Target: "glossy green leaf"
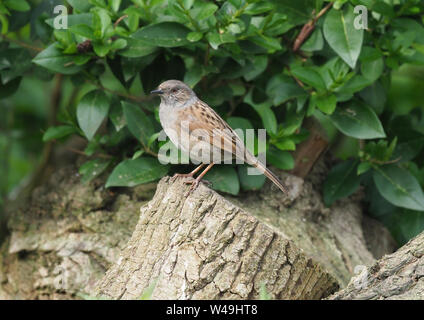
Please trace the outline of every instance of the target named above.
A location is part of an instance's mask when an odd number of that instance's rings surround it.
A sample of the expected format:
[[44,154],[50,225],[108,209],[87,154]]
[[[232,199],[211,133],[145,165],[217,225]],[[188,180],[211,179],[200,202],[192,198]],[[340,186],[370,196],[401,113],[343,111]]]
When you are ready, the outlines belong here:
[[119,55],[130,58],[138,58],[147,56],[153,53],[158,50],[158,47],[154,46],[150,46],[145,43],[146,42],[140,41],[135,40],[137,39],[128,38],[127,41],[127,47],[125,50],[119,51]]
[[86,136],[88,140],[91,140],[94,136],[96,132],[106,117],[107,117],[110,105],[110,100],[103,91],[99,90],[95,90],[89,92],[82,98],[77,107],[77,119],[80,127]]
[[289,152],[280,150],[272,146],[270,146],[267,151],[267,162],[280,169],[285,170],[290,170],[294,168],[294,161],[293,157]]
[[424,211],[424,194],[416,178],[408,171],[395,164],[390,164],[379,167],[375,167],[373,174],[373,178],[379,192],[386,200],[395,205],[409,209],[421,211]]
[[29,3],[25,0],[4,0],[4,4],[9,8],[16,11],[22,11],[20,12],[27,11],[31,8],[30,7]]
[[67,0],[68,3],[75,9],[81,12],[85,12],[86,11],[92,6],[89,2],[90,1],[84,0]]
[[187,40],[189,40],[191,42],[196,42],[200,40],[201,38],[202,40],[203,34],[200,32],[191,32],[187,34]]
[[228,165],[215,165],[204,177],[204,179],[212,183],[211,187],[215,190],[220,191],[231,194],[236,195],[239,193],[240,187],[238,175],[235,169]]
[[226,33],[222,34],[215,32],[211,32],[213,33],[208,33],[206,37],[209,42],[209,43],[214,50],[217,50],[220,45],[227,43],[231,43],[236,41],[236,37],[229,33]]
[[90,160],[86,162],[79,168],[79,172],[82,176],[81,182],[86,183],[97,177],[106,170],[111,162],[111,160],[103,159],[93,159],[95,160]]
[[291,23],[297,25],[305,23],[310,20],[313,16],[312,15],[313,11],[315,8],[315,0],[295,0],[297,1],[289,0],[272,0],[269,2],[273,3],[278,11],[286,15]]
[[129,130],[139,141],[143,142],[143,144],[147,146],[149,137],[155,133],[153,125],[151,121],[139,106],[123,101],[120,103],[122,104],[124,116]]
[[69,135],[76,132],[76,130],[74,127],[67,125],[61,125],[63,126],[49,127],[48,130],[44,133],[43,138],[43,142],[49,141],[55,139],[59,139],[61,138]]
[[386,136],[380,120],[371,108],[359,101],[354,101],[347,106],[336,108],[335,112],[332,114],[330,118],[332,122],[340,131],[349,136],[359,139],[368,139],[383,138]]
[[290,77],[286,75],[282,74],[278,74],[270,79],[267,85],[266,90],[266,94],[271,97],[274,105],[279,105],[291,99],[299,97],[305,95],[306,93],[300,86],[296,84],[294,80]]
[[132,187],[140,184],[149,182],[157,180],[166,175],[169,169],[169,166],[160,164],[158,160],[154,158],[146,157],[140,157],[134,160],[125,160],[118,164],[114,169],[108,178],[106,184],[106,188],[119,186]]
[[339,10],[331,9],[327,14],[323,26],[324,36],[327,42],[334,51],[352,68],[354,68],[358,59],[361,50],[363,38],[363,29],[356,29],[354,25],[355,14],[352,5],[346,5],[343,10]]
[[271,133],[276,133],[277,129],[277,121],[274,113],[272,109],[271,108],[272,102],[268,101],[269,100],[259,103],[255,103],[252,98],[252,90],[244,97],[244,102],[252,106],[259,115],[261,118],[264,126],[266,130],[267,130]]
[[162,22],[160,23],[148,25],[135,32],[132,37],[138,40],[143,41],[149,46],[170,47],[176,47],[183,46],[189,43],[187,39],[188,32],[192,32],[188,28],[181,24],[174,22]]
[[359,188],[360,178],[357,173],[358,160],[350,160],[341,163],[333,167],[329,173],[324,183],[323,190],[323,199],[326,206],[330,206],[337,200],[341,198],[349,196]]
[[323,112],[327,114],[331,114],[335,111],[337,102],[337,99],[335,95],[331,94],[330,95],[318,96],[316,100],[316,104],[318,108],[319,109]]
[[241,187],[244,190],[259,190],[264,185],[266,178],[264,175],[250,175],[248,174],[248,170],[249,166],[247,165],[239,165],[237,169],[238,169],[238,173]]
[[326,89],[326,85],[324,81],[319,72],[315,70],[316,69],[309,67],[305,67],[297,66],[290,69],[291,73],[304,83],[305,83],[313,87],[318,90],[324,90]]
[[58,43],[53,43],[48,47],[37,55],[33,60],[34,63],[43,67],[51,71],[66,74],[74,74],[82,70],[82,66],[75,65],[73,62],[73,56],[63,54],[57,47]]
[[[68,28],[78,25],[86,25],[90,27],[92,27],[93,23],[93,14],[91,13],[81,13],[79,14],[69,14],[67,17]],[[54,26],[55,18],[52,18],[45,20],[46,24],[47,24],[53,28],[54,28]]]

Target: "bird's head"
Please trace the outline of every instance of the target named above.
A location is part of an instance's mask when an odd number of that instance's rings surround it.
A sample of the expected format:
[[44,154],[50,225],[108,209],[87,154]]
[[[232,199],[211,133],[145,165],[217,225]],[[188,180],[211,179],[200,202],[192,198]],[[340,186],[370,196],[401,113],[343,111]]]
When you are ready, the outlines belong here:
[[152,94],[158,94],[164,103],[174,105],[175,107],[179,107],[184,106],[187,102],[196,97],[196,95],[192,89],[187,85],[183,82],[178,80],[167,80],[159,85],[156,90],[151,91]]

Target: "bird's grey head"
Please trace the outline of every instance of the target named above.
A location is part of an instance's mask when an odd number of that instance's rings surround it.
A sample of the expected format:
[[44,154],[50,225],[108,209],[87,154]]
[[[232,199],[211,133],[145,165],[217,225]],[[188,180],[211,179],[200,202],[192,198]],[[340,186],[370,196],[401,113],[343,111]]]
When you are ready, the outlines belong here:
[[161,99],[161,101],[167,104],[172,105],[176,107],[183,107],[189,104],[194,101],[197,97],[193,90],[187,85],[183,82],[178,80],[167,80],[159,85],[157,89],[152,91],[151,93],[155,93],[159,95]]

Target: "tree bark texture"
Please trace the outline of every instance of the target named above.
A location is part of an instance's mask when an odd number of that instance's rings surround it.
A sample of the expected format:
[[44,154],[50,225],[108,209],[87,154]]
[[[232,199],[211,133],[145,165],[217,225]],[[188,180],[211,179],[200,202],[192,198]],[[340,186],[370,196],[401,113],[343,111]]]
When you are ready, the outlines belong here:
[[[395,251],[393,241],[384,227],[362,215],[361,192],[336,203],[329,209],[324,206],[321,199],[322,181],[329,169],[325,158],[318,161],[306,180],[287,174],[279,174],[290,189],[290,194],[285,196],[268,182],[260,191],[245,192],[236,197],[219,194],[202,185],[186,199],[184,193],[188,187],[179,179],[170,184],[167,177],[158,184],[148,184],[133,188],[104,189],[104,177],[89,184],[82,184],[75,165],[63,166],[53,174],[49,181],[36,189],[29,200],[17,208],[11,206],[8,224],[9,235],[0,247],[0,298],[36,299],[65,299],[99,295],[115,298],[137,298],[155,281],[152,298],[257,298],[259,289],[263,284],[272,297],[296,299],[305,298],[315,299],[322,298],[347,285],[357,265],[372,265],[381,255]],[[371,234],[379,233],[382,239],[376,245]]]
[[156,281],[152,299],[255,299],[259,297],[260,287],[263,283],[273,298],[282,299],[318,299],[324,297],[338,288],[336,280],[318,264],[306,255],[282,234],[233,204],[202,184],[188,198],[184,197],[187,188],[181,180],[170,184],[168,179],[163,179],[159,184],[154,199],[142,207],[139,221],[130,241],[118,260],[107,273],[99,285],[98,294],[114,299],[137,299],[149,285]]
[[329,299],[377,299],[381,300],[385,299],[396,300],[400,299],[411,300],[424,300],[424,231],[394,253],[385,256],[370,266],[358,271],[358,275],[352,278],[348,286],[344,289],[332,295]]

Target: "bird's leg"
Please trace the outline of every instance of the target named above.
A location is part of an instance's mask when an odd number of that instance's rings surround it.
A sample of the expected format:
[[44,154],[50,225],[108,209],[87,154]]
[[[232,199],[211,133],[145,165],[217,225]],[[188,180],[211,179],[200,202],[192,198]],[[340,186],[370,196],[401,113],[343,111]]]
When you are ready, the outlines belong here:
[[171,182],[173,182],[179,177],[191,177],[205,166],[205,164],[201,164],[197,167],[191,172],[187,174],[182,174],[178,173],[174,174],[171,178]]
[[214,164],[212,161],[207,167],[196,179],[190,181],[186,181],[187,184],[191,184],[191,186],[189,190],[185,195],[187,197],[190,193],[196,189],[204,175],[211,169]]

